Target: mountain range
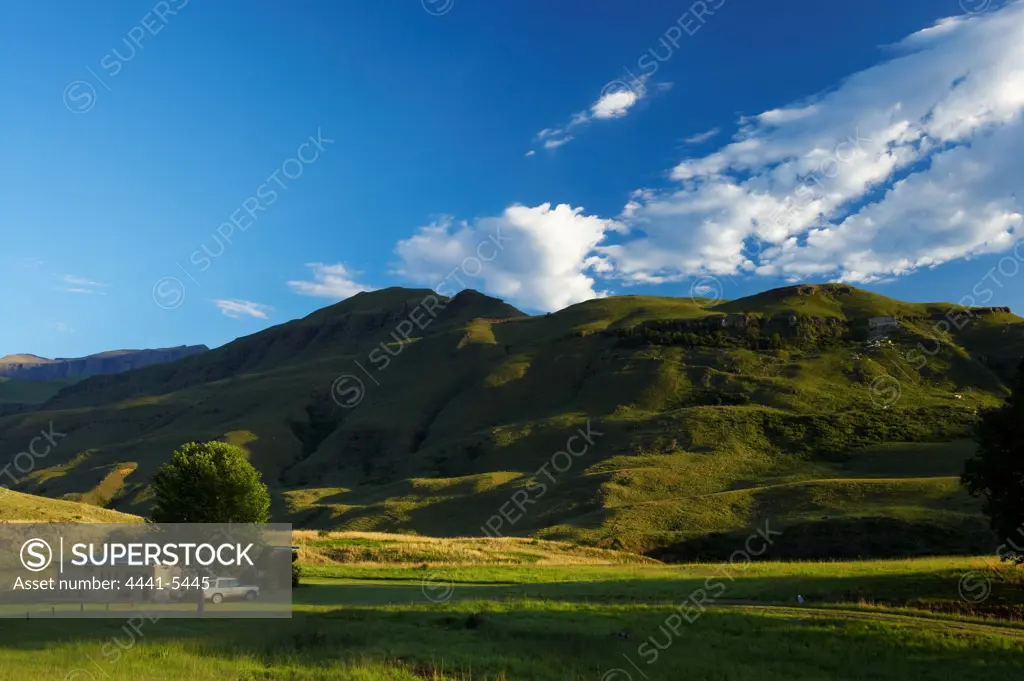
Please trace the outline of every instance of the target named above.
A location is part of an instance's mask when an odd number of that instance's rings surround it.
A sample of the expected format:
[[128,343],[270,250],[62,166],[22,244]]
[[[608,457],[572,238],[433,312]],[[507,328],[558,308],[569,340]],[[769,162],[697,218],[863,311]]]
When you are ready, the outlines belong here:
[[945,303],[907,303],[841,284],[790,286],[734,301],[633,296],[598,298],[546,315],[526,315],[503,301],[469,290],[448,299],[426,290],[394,288],[360,294],[307,316],[182,359],[124,372],[93,376],[69,385],[30,410],[0,418],[0,452],[13,457],[41,430],[52,428],[64,436],[28,470],[13,470],[18,491],[144,514],[150,502],[148,482],[177,446],[187,441],[218,439],[243,446],[273,492],[273,519],[304,527],[413,532],[444,536],[502,534],[564,539],[685,559],[725,554],[765,521],[796,538],[792,557],[978,552],[993,544],[976,500],[963,493],[956,478],[973,447],[968,439],[979,409],[998,404],[1024,351],[1024,320],[1004,308],[961,308]]
[[188,357],[209,350],[205,345],[148,350],[121,350],[104,352],[80,358],[61,358],[51,359],[29,354],[17,354],[0,357],[0,414],[17,413],[45,401],[67,386],[91,376],[122,372]]
[[0,357],[0,377],[15,379],[48,381],[118,373],[179,359],[201,353],[210,350],[204,345],[158,349],[109,351],[78,358],[62,358],[50,359],[28,354],[17,354]]

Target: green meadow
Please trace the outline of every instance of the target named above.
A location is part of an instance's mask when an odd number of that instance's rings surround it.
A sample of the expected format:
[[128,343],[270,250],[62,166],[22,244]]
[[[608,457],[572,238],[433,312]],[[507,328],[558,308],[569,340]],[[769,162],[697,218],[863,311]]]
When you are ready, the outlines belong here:
[[[187,620],[138,617],[132,620],[57,620],[5,621],[0,649],[0,679],[356,679],[361,680],[494,679],[622,681],[628,679],[719,681],[833,679],[1019,679],[1024,672],[1024,627],[1019,606],[1024,585],[1020,575],[983,558],[932,558],[892,561],[663,565],[359,564],[308,566],[306,584],[295,590],[292,620]],[[965,574],[987,574],[992,589],[983,602],[969,603],[959,592]]]

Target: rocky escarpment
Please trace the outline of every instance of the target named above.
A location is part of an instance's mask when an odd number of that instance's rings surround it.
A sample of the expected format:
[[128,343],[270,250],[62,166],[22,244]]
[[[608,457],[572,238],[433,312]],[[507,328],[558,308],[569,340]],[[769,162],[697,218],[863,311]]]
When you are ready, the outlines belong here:
[[25,380],[56,380],[70,378],[83,378],[97,375],[114,374],[149,366],[173,361],[206,352],[210,349],[204,345],[145,350],[125,350],[105,352],[80,358],[61,358],[51,359],[30,355],[11,355],[0,358],[0,377]]

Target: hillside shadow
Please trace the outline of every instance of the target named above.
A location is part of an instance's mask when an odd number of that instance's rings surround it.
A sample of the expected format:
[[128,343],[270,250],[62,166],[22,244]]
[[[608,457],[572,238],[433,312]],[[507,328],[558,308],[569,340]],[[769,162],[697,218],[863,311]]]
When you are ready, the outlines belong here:
[[[784,528],[784,536],[771,548],[771,558],[779,560],[839,560],[901,558],[941,555],[993,555],[997,545],[995,537],[981,518],[964,518],[959,523],[949,522],[943,523],[879,516],[875,517],[827,518],[815,521],[788,524]],[[648,555],[664,562],[677,563],[725,560],[751,536],[751,529],[699,536],[651,551]]]

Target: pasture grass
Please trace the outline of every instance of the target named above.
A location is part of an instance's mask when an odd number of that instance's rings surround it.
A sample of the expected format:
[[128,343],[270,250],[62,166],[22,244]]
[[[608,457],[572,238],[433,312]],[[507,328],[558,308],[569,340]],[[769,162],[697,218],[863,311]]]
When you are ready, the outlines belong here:
[[[296,593],[292,620],[137,620],[135,630],[121,620],[0,622],[0,679],[145,680],[215,679],[492,680],[569,681],[687,680],[742,681],[864,680],[1019,679],[1024,671],[1024,628],[1017,623],[950,613],[936,614],[915,608],[845,603],[850,594],[872,594],[879,601],[938,599],[958,601],[957,585],[961,571],[993,568],[989,558],[954,558],[846,563],[752,563],[747,566],[707,565],[668,567],[634,565],[467,566],[345,565],[308,567],[313,576]],[[710,578],[723,580],[727,590],[702,610],[681,610]],[[798,607],[791,597],[797,588],[817,599]],[[680,619],[679,612],[688,612],[692,623]]]

